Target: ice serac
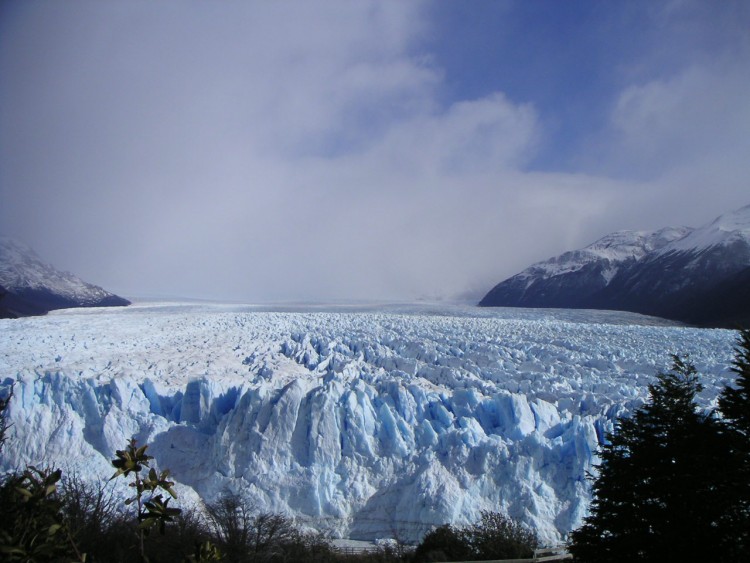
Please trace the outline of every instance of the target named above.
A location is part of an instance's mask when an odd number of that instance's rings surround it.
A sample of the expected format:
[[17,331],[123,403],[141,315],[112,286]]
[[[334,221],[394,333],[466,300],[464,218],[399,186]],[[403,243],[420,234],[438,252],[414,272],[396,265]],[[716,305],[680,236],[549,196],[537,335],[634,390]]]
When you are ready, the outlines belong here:
[[97,286],[83,281],[71,273],[61,271],[42,261],[31,248],[10,238],[0,237],[0,318],[14,318],[23,316],[44,314],[52,310],[77,307],[124,306],[130,302]]
[[581,250],[570,252],[535,265],[495,286],[480,302],[481,306],[542,307],[586,308],[623,310],[659,316],[693,324],[711,326],[733,326],[750,322],[750,205],[722,216],[698,229],[675,227],[649,233],[621,232],[612,234]]
[[434,312],[247,312],[207,306],[149,306],[81,312],[71,310],[45,317],[0,321],[0,366],[5,388],[15,385],[10,410],[12,426],[0,460],[0,471],[28,463],[52,464],[91,478],[110,477],[109,458],[133,436],[150,447],[159,467],[171,469],[184,499],[194,491],[209,501],[227,489],[246,495],[258,508],[292,515],[300,524],[338,536],[368,539],[391,537],[418,540],[431,528],[445,523],[464,524],[475,521],[483,510],[500,510],[536,529],[546,542],[557,543],[582,521],[590,494],[586,476],[596,462],[596,450],[617,416],[642,403],[653,375],[664,367],[672,350],[688,352],[706,378],[702,404],[710,408],[729,372],[734,333],[662,326],[637,315],[515,312],[469,309]]

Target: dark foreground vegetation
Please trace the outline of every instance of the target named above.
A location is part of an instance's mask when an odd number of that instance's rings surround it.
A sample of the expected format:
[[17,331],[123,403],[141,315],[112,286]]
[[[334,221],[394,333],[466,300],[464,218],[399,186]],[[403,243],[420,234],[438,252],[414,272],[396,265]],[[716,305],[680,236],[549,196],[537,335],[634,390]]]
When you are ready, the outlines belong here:
[[602,450],[590,513],[583,526],[572,534],[571,551],[577,561],[592,562],[674,561],[679,562],[729,562],[750,561],[750,331],[744,330],[740,335],[733,365],[737,378],[733,387],[725,387],[718,400],[718,412],[702,413],[694,400],[702,388],[695,368],[686,360],[675,356],[671,372],[658,375],[657,382],[649,387],[650,400],[629,418],[620,419]]
[[[174,507],[176,492],[168,470],[157,471],[146,447],[132,440],[111,460],[115,472],[109,479],[93,484],[59,470],[31,468],[4,476],[0,482],[0,561],[37,562],[238,562],[418,562],[505,559],[531,557],[539,542],[534,533],[498,513],[485,512],[477,524],[463,528],[445,525],[430,532],[414,550],[398,542],[372,552],[356,554],[338,552],[323,536],[302,533],[287,516],[258,512],[242,495],[229,491],[200,510]],[[630,417],[620,419],[601,452],[590,515],[571,538],[570,552],[581,562],[750,561],[750,331],[741,331],[733,368],[737,376],[734,386],[725,388],[718,399],[718,412],[701,413],[695,399],[702,388],[696,370],[688,360],[675,356],[671,372],[659,374],[655,383],[649,387],[650,400]],[[133,495],[122,503],[113,493],[112,480],[125,479]],[[4,414],[12,395],[0,400],[0,450],[5,440],[7,421]]]
[[3,510],[0,519],[0,561],[40,562],[44,561],[129,562],[208,562],[213,561],[238,562],[377,562],[446,561],[461,558],[477,560],[513,556],[530,556],[537,543],[534,534],[497,513],[484,513],[480,522],[468,528],[458,528],[446,525],[430,533],[416,549],[397,542],[362,553],[348,553],[337,550],[322,536],[302,533],[286,515],[253,512],[251,505],[238,494],[227,493],[201,511],[190,509],[149,511],[160,504],[143,502],[142,512],[130,516],[122,511],[106,482],[93,485],[75,477],[61,478],[60,471],[41,471],[31,468],[22,474],[7,477],[0,491]]

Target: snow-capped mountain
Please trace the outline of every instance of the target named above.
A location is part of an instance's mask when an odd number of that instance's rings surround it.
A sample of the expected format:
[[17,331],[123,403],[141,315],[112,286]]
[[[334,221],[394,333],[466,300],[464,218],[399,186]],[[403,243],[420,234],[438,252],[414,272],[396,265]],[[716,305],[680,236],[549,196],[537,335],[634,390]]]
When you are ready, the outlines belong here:
[[585,307],[591,295],[606,287],[620,271],[643,259],[647,255],[686,235],[691,230],[684,227],[672,227],[653,232],[620,231],[606,236],[591,245],[580,250],[571,251],[537,264],[498,285],[480,302],[480,306],[502,306],[580,308]]
[[642,404],[655,373],[670,366],[669,352],[687,353],[704,376],[700,404],[711,409],[721,388],[729,380],[735,332],[678,327],[664,321],[627,313],[589,311],[415,307],[408,309],[261,311],[236,306],[151,304],[111,309],[65,310],[47,316],[0,322],[0,389],[14,383],[8,439],[0,455],[0,472],[26,464],[53,465],[84,478],[99,479],[112,475],[110,460],[132,435],[149,446],[158,467],[172,469],[181,504],[196,493],[209,501],[228,488],[245,496],[260,510],[286,513],[300,524],[341,537],[364,539],[395,537],[417,541],[435,525],[474,523],[482,510],[501,511],[537,530],[546,543],[558,543],[582,521],[591,494],[587,474],[598,461],[596,450],[617,417]]
[[61,271],[42,261],[31,248],[17,241],[4,237],[0,237],[0,318],[43,314],[51,310],[76,307],[117,306],[129,305],[130,302],[97,286],[83,281],[71,273]]
[[702,228],[671,227],[652,232],[620,232],[609,235],[581,250],[570,252],[535,265],[495,286],[480,302],[480,306],[587,308],[623,310],[664,317],[694,324],[723,326],[750,321],[750,205],[722,216]]

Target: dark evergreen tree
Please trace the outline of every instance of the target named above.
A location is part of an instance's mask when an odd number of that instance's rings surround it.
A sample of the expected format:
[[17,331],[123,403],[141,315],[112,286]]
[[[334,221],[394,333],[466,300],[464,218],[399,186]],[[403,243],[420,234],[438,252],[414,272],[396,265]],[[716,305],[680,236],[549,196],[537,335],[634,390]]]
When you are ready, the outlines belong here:
[[734,387],[725,387],[719,398],[719,408],[728,425],[742,436],[746,441],[750,441],[750,330],[745,329],[740,332],[739,342],[735,350],[735,358],[733,362],[732,370],[737,376]]
[[649,561],[737,561],[736,542],[725,521],[733,503],[731,492],[724,483],[720,467],[728,452],[727,442],[716,419],[699,412],[694,398],[702,389],[693,365],[675,355],[671,372],[657,375],[657,382],[649,386],[649,401],[629,418],[620,418],[602,450],[598,476],[593,485],[593,499],[589,516],[582,527],[572,534],[571,551],[578,561],[616,562]]
[[730,458],[722,465],[725,487],[732,493],[735,503],[727,517],[729,525],[735,530],[738,546],[744,553],[746,558],[750,559],[750,330],[741,330],[732,369],[737,375],[734,387],[725,387],[719,398],[719,409],[725,421],[725,435],[730,444]]

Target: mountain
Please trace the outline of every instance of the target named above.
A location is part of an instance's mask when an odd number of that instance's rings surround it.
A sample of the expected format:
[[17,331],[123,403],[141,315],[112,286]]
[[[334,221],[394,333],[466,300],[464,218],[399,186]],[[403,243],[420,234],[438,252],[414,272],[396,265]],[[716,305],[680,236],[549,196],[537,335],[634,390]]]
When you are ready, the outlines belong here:
[[480,302],[480,306],[512,306],[568,308],[586,308],[591,295],[604,289],[619,272],[630,267],[652,252],[675,240],[682,238],[690,231],[686,228],[668,228],[653,232],[620,231],[606,236],[586,248],[569,252],[533,265],[519,274],[499,284]]
[[56,309],[82,307],[121,306],[130,305],[129,301],[104,290],[100,287],[83,281],[71,273],[59,271],[52,266],[43,262],[31,248],[13,239],[0,237],[0,318],[11,318],[23,316],[40,315]]
[[480,306],[580,308],[623,310],[662,317],[703,326],[730,326],[750,323],[750,205],[723,215],[701,228],[670,227],[653,232],[622,231],[608,235],[586,248],[566,253],[536,264],[495,286],[480,302]]

